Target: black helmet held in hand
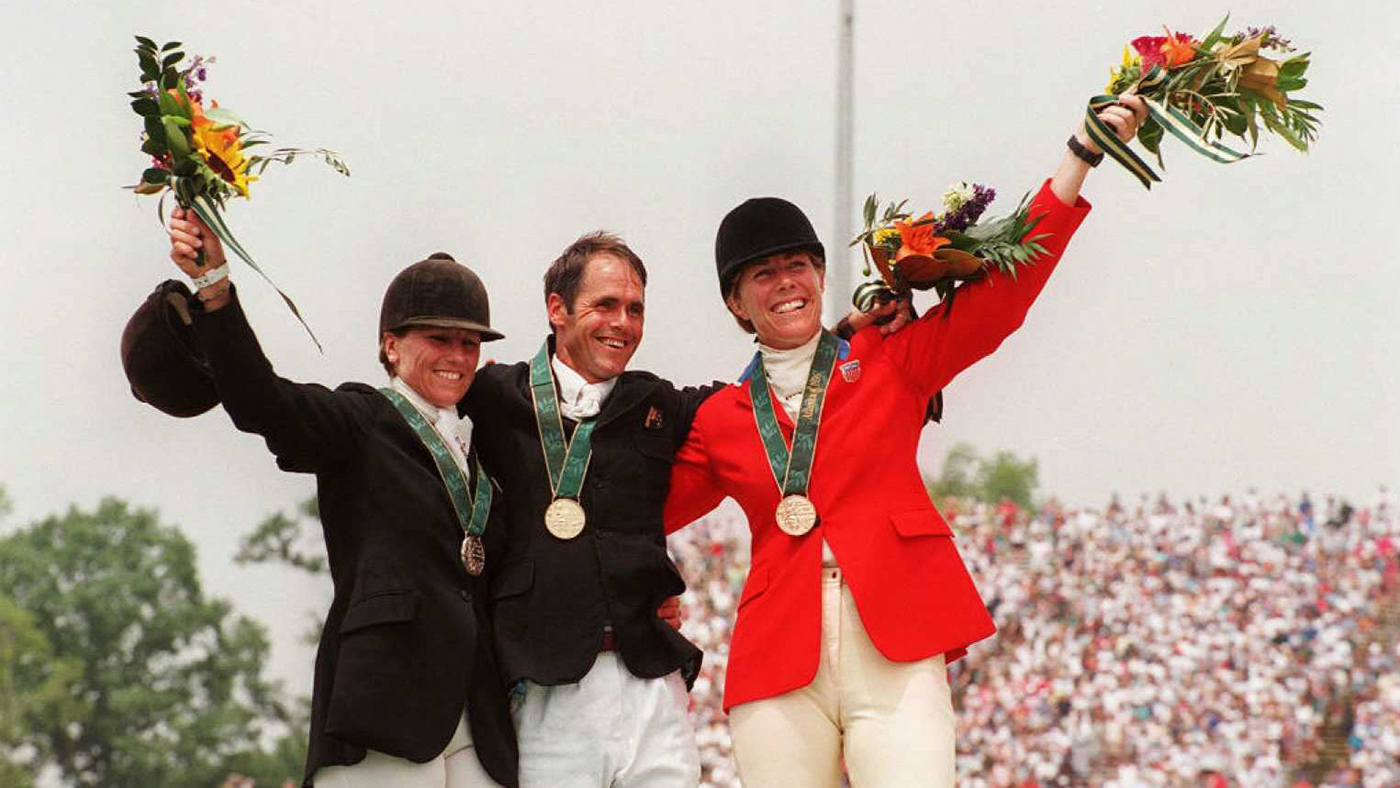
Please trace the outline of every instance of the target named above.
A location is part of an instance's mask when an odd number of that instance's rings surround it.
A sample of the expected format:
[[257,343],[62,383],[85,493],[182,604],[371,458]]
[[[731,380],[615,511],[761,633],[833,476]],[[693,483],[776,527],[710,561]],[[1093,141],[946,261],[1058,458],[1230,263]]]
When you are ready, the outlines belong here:
[[486,288],[476,274],[444,252],[437,252],[426,259],[409,266],[399,273],[390,284],[385,294],[380,316],[379,333],[421,326],[460,328],[480,332],[482,341],[500,340],[504,336],[489,327],[490,313]]
[[730,281],[746,264],[770,255],[795,250],[805,250],[824,260],[824,248],[817,236],[811,223],[799,207],[787,201],[773,196],[747,200],[729,212],[722,221],[716,235],[715,252],[718,276],[722,292],[727,291]]
[[220,402],[200,340],[192,325],[191,312],[201,308],[186,285],[178,280],[165,280],[142,304],[128,322],[122,334],[120,348],[122,364],[135,397],[174,417],[192,417],[204,413]]

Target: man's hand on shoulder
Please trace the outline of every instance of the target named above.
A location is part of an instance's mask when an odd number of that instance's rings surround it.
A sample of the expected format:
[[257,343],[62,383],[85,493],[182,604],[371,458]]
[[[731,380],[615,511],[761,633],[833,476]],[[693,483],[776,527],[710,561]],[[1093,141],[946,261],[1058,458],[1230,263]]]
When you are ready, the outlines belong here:
[[683,616],[681,610],[679,597],[670,597],[663,602],[657,611],[657,616],[667,623],[674,629],[679,630],[684,617]]

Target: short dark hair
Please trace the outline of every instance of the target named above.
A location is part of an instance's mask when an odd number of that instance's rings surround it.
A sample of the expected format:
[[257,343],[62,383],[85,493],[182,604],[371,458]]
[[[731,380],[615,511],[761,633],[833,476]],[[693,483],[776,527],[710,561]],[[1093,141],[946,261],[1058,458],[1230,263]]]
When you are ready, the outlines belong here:
[[572,313],[588,261],[598,254],[608,254],[626,261],[637,275],[644,288],[647,282],[647,273],[642,260],[615,234],[600,230],[583,235],[572,243],[550,264],[543,277],[545,300],[552,294],[558,294],[563,301],[568,312]]
[[[754,266],[762,263],[776,255],[768,255],[745,264],[734,270],[722,284],[722,292],[726,307],[729,308],[729,299],[737,297],[738,284],[744,272]],[[749,334],[756,334],[756,330],[752,322],[741,317],[730,309],[731,314],[741,329]],[[809,249],[789,250],[792,251],[804,251],[808,253],[814,266],[821,271],[825,271],[825,262],[822,256]],[[785,254],[789,252],[780,252],[774,254]]]

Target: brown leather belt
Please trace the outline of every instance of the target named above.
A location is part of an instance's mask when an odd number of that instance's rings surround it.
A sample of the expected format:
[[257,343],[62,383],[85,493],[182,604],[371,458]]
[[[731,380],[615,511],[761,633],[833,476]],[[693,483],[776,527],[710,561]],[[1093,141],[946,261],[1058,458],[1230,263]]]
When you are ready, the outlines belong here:
[[614,631],[604,631],[602,637],[599,647],[599,651],[616,651],[616,641]]

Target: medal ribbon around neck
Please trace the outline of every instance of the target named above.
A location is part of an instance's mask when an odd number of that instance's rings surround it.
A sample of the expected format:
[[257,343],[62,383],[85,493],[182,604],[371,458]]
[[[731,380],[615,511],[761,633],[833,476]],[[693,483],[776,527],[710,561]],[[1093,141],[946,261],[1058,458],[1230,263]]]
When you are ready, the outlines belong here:
[[565,439],[554,380],[551,369],[547,340],[530,363],[530,386],[538,431],[554,498],[578,499],[591,455],[591,435],[596,424],[596,417],[579,421],[570,440]]
[[479,538],[485,529],[493,496],[491,481],[477,459],[474,465],[477,476],[475,495],[469,494],[467,477],[439,433],[409,401],[403,394],[389,387],[385,387],[378,390],[391,401],[430,452],[454,506],[460,524],[467,537]]
[[767,454],[772,472],[783,496],[805,496],[810,478],[822,409],[840,344],[835,335],[823,330],[815,352],[799,410],[790,451],[782,434],[775,412],[761,356],[756,355],[749,389],[756,425]]

